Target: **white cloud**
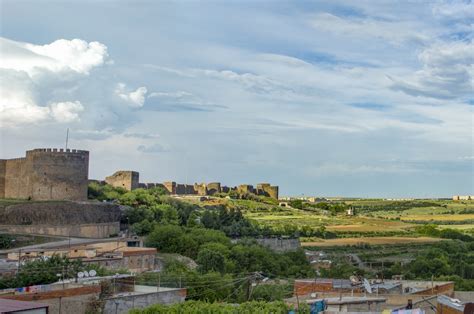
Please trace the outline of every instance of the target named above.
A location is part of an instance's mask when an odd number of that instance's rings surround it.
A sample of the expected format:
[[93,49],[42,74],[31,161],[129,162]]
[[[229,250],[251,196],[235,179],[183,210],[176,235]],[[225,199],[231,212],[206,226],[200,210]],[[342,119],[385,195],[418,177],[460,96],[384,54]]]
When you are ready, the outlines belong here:
[[372,18],[357,18],[345,16],[341,17],[328,13],[320,13],[312,16],[310,21],[310,25],[320,32],[324,32],[333,33],[353,39],[362,39],[366,40],[370,38],[382,39],[388,42],[399,45],[407,41],[426,41],[429,37],[419,32],[420,30],[415,31],[412,24],[405,22],[398,22],[383,20],[379,20]]
[[64,123],[70,122],[79,121],[79,113],[84,110],[84,106],[78,101],[72,102],[59,102],[50,104],[49,106],[52,116],[56,121]]
[[175,92],[153,92],[148,95],[148,97],[153,98],[153,97],[160,98],[177,98],[177,99],[189,96],[193,96],[192,93],[191,93],[184,91],[179,91]]
[[122,100],[126,101],[129,106],[136,108],[142,107],[144,105],[147,92],[147,88],[143,86],[138,88],[134,91],[129,91],[124,83],[119,83],[116,88],[115,91],[116,95],[122,99]]
[[458,1],[451,1],[447,2],[443,2],[434,4],[432,10],[434,15],[451,20],[471,20],[471,23],[474,18],[474,4],[470,2]]
[[[95,42],[88,43],[82,40],[76,39],[70,41],[62,39],[46,45],[37,45],[0,38],[1,55],[0,62],[0,110],[2,127],[16,127],[26,123],[54,122],[65,123],[79,121],[79,115],[86,109],[79,100],[70,101],[62,99],[55,99],[54,95],[66,84],[72,84],[84,76],[88,76],[92,69],[102,65],[108,59],[107,47],[101,43]],[[70,98],[69,93],[65,98]]]
[[437,98],[459,98],[472,95],[472,91],[474,72],[474,45],[472,41],[468,42],[459,41],[457,42],[442,42],[436,43],[428,47],[421,52],[418,57],[423,67],[412,76],[404,78],[394,78],[393,88],[415,96],[422,95]]
[[0,63],[0,68],[17,70],[26,72],[31,76],[41,73],[41,71],[47,70],[55,73],[72,71],[81,74],[88,75],[93,68],[103,65],[108,58],[107,47],[99,42],[87,42],[79,39],[67,40],[63,39],[57,40],[50,44],[44,45],[37,45],[9,40],[4,38],[0,38],[0,45],[2,52]]

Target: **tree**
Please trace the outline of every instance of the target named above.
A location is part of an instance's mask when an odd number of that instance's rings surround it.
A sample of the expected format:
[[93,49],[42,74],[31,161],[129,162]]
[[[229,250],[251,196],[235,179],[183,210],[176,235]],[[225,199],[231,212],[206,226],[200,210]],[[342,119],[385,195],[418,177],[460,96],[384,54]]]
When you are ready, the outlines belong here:
[[158,225],[148,236],[146,240],[146,246],[154,247],[164,252],[180,252],[183,244],[182,241],[182,237],[184,236],[184,232],[182,228],[178,226],[172,225]]
[[198,269],[201,273],[216,272],[224,273],[225,267],[225,257],[219,252],[211,250],[206,248],[200,250],[197,256],[197,262],[199,266]]

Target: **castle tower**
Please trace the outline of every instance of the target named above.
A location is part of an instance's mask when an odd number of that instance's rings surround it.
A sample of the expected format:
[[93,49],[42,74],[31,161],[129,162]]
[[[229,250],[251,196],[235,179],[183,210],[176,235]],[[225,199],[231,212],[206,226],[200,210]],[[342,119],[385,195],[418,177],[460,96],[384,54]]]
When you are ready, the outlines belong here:
[[26,152],[26,156],[22,158],[0,160],[0,197],[11,198],[18,198],[38,200],[87,200],[89,152],[80,150],[70,149],[48,149],[35,149]]
[[125,171],[121,170],[123,171],[117,171],[112,175],[105,178],[106,183],[111,185],[115,187],[120,187],[125,189],[129,191],[139,188],[139,173],[135,171]]

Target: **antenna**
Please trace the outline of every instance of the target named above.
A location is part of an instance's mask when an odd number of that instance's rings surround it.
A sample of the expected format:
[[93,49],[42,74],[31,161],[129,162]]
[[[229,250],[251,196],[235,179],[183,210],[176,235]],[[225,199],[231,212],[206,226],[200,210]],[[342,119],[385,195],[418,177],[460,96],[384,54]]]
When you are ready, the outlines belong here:
[[68,148],[68,144],[69,132],[69,128],[67,128],[66,141],[65,149],[66,148],[67,149]]

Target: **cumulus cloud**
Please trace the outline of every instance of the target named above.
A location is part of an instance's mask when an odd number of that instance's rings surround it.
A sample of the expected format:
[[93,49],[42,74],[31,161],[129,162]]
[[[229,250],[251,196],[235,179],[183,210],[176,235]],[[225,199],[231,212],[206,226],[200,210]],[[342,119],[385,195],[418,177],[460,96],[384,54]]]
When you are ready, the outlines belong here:
[[62,39],[46,45],[37,45],[0,38],[1,55],[0,62],[0,108],[2,127],[14,127],[26,123],[52,122],[66,123],[79,121],[79,115],[85,108],[79,100],[56,99],[52,96],[66,81],[75,80],[75,76],[88,76],[91,70],[95,67],[101,66],[108,59],[107,47],[101,43],[95,42],[88,43],[80,39],[66,40]]
[[145,102],[145,98],[147,93],[147,88],[143,86],[138,88],[134,91],[129,91],[124,83],[118,83],[116,88],[115,91],[116,95],[126,102],[130,107],[139,108],[143,106]]
[[53,103],[49,105],[50,111],[52,116],[56,121],[64,123],[76,121],[79,121],[79,114],[84,110],[84,106],[78,101],[72,102],[59,102]]
[[67,40],[63,39],[57,40],[50,44],[42,45],[37,45],[9,40],[4,38],[0,38],[0,45],[2,48],[2,57],[0,60],[0,68],[24,71],[31,76],[38,74],[45,70],[57,73],[58,72],[71,71],[87,75],[93,68],[104,64],[108,57],[107,47],[99,42],[88,42],[79,39]]
[[464,96],[472,95],[472,83],[474,75],[474,45],[472,41],[470,42],[458,41],[460,42],[442,42],[431,45],[422,51],[418,56],[419,59],[422,64],[422,69],[416,72],[412,77],[402,78],[394,78],[393,88],[404,92],[408,94],[418,96],[420,95],[437,98],[461,98]]

